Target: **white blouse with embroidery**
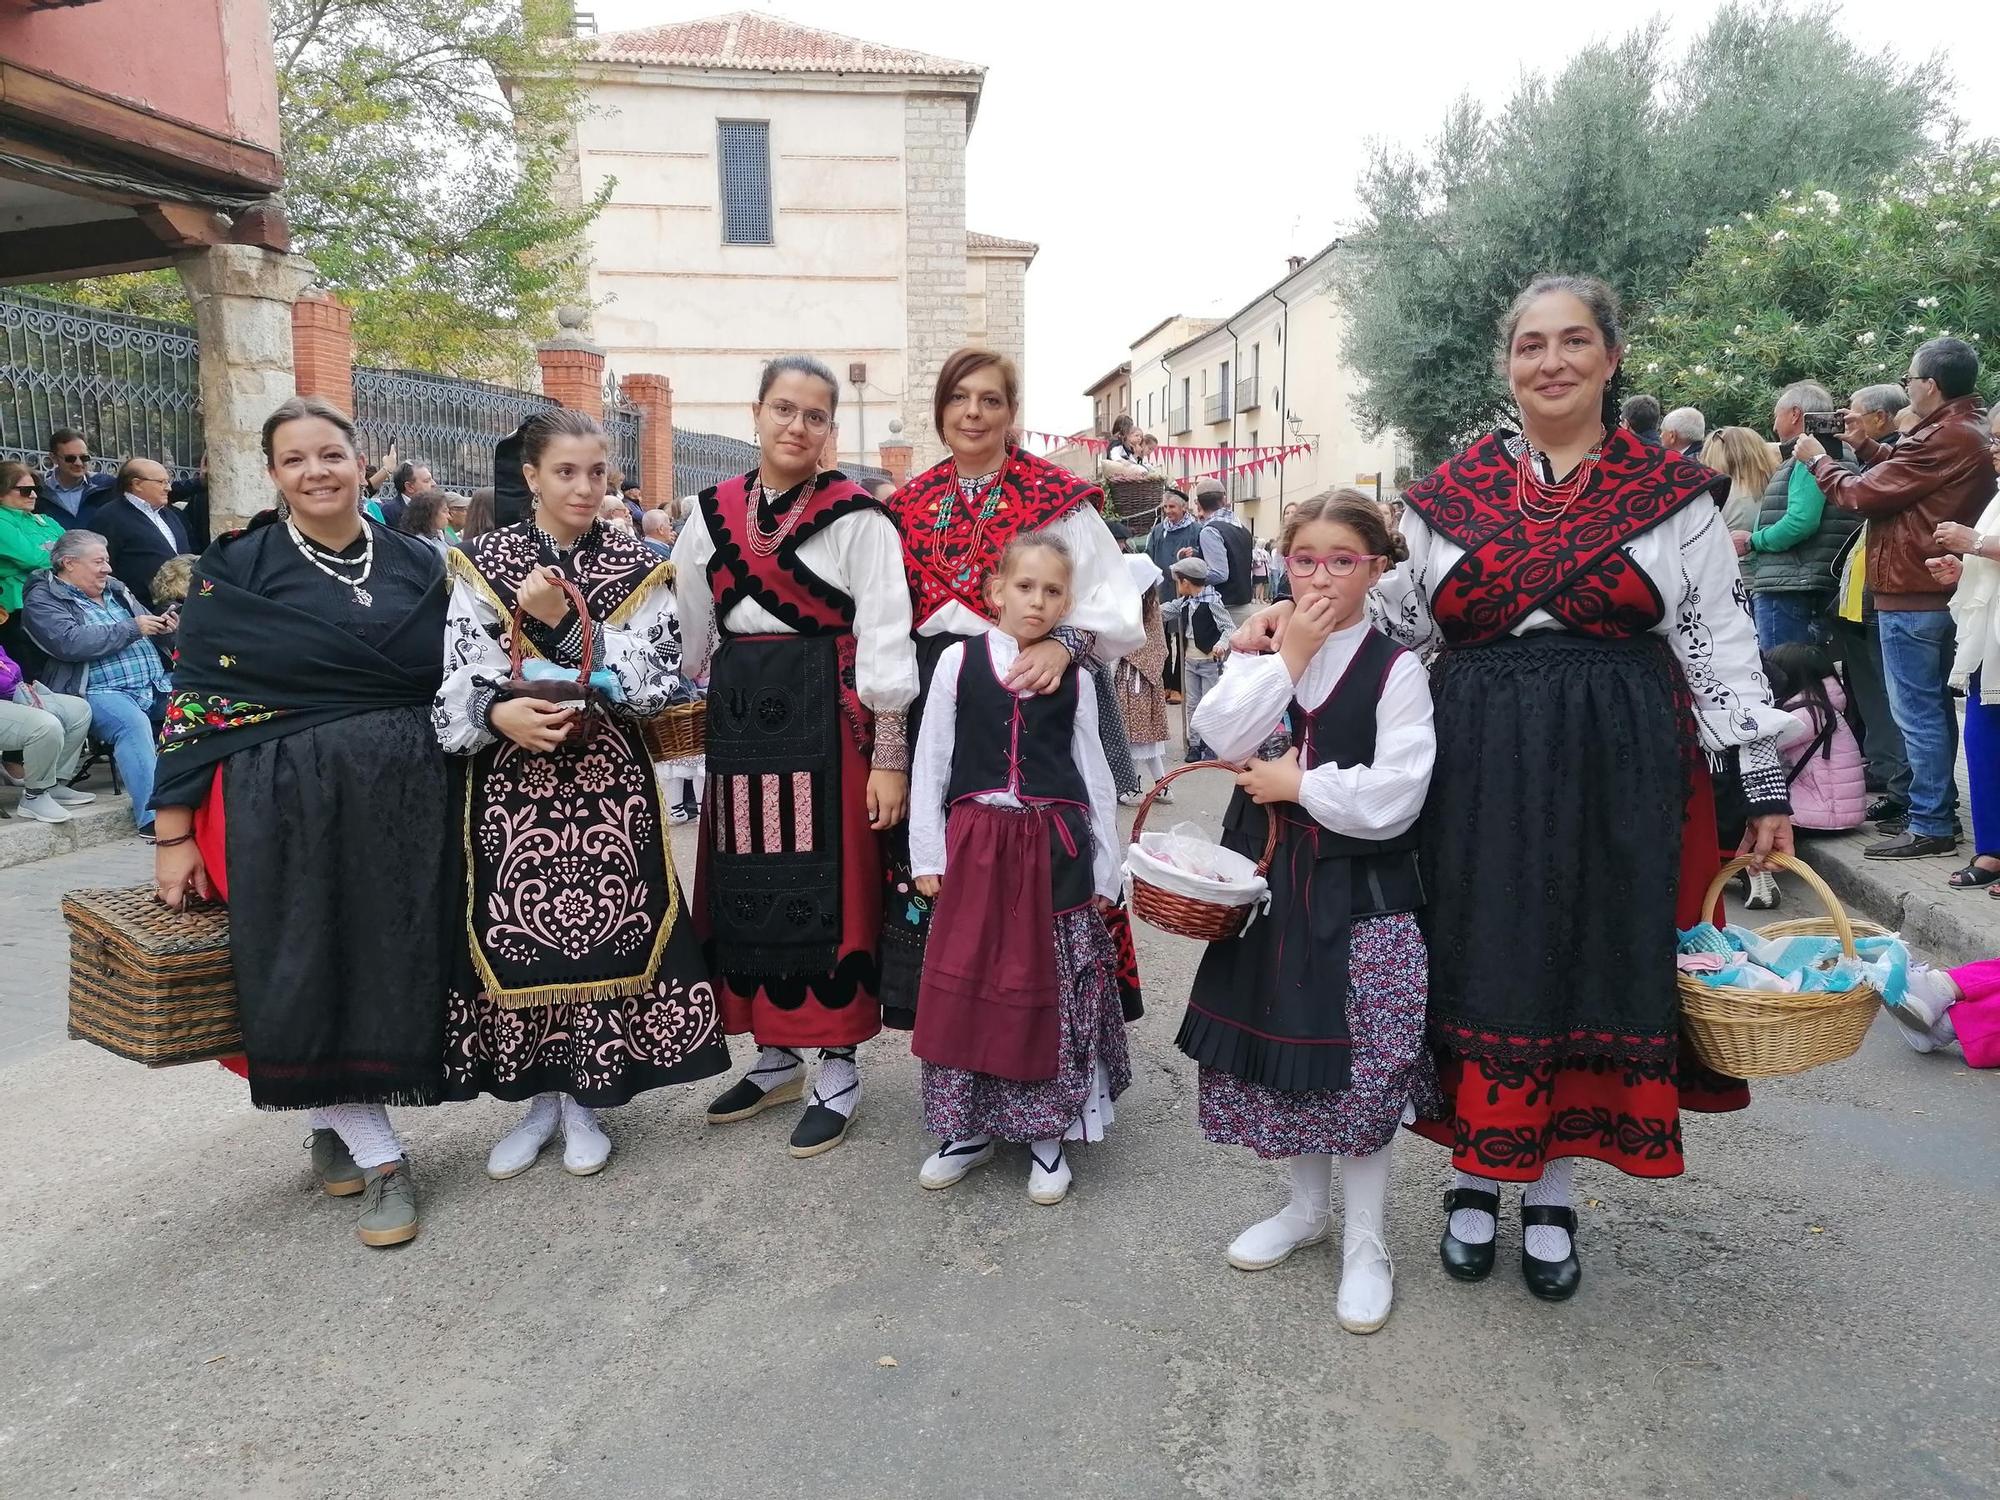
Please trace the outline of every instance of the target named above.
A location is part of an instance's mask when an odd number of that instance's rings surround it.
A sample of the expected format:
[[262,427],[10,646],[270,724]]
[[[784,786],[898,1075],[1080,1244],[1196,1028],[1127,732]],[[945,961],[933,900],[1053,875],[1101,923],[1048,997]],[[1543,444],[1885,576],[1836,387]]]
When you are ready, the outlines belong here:
[[[1405,653],[1392,664],[1377,702],[1376,750],[1370,763],[1348,767],[1303,765],[1300,804],[1329,831],[1353,838],[1380,840],[1398,837],[1414,825],[1424,806],[1435,758],[1436,742],[1427,672],[1415,656]],[[1239,762],[1247,760],[1272,733],[1294,699],[1310,713],[1328,701],[1373,627],[1366,618],[1325,640],[1295,683],[1281,655],[1229,654],[1222,679],[1203,696],[1190,727],[1218,758]]]
[[[993,672],[1002,678],[1021,650],[1016,640],[996,628],[987,627],[971,642],[954,642],[941,653],[925,702],[918,742],[913,753],[909,828],[912,875],[943,875],[946,864],[946,797],[956,739],[956,710],[959,676],[968,650],[991,646]],[[1115,819],[1116,791],[1100,742],[1095,696],[1080,669],[1073,678],[1077,699],[1070,751],[1089,791],[1092,848],[1094,892],[1114,901],[1120,896],[1122,852]],[[980,794],[976,800],[991,805],[1017,808],[1023,805],[1011,791]]]
[[[1721,511],[1705,498],[1698,498],[1624,545],[1627,552],[1665,601],[1664,617],[1653,629],[1670,643],[1693,695],[1702,745],[1715,758],[1739,748],[1744,795],[1754,805],[1783,801],[1785,771],[1776,746],[1789,718],[1772,704],[1749,611],[1748,596]],[[1411,555],[1372,591],[1369,605],[1379,627],[1399,643],[1419,651],[1442,641],[1430,601],[1466,550],[1427,526],[1420,515],[1406,508],[1400,528]],[[1510,634],[1562,628],[1560,621],[1539,609],[1518,620]]]

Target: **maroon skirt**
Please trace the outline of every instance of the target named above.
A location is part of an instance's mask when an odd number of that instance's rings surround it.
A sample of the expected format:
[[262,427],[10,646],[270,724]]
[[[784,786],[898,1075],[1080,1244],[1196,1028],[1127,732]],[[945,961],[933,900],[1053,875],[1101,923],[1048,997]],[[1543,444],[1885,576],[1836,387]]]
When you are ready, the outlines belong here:
[[1050,838],[1069,836],[1052,808],[997,807],[966,799],[951,810],[948,823],[946,871],[932,917],[912,1041],[913,1054],[935,1065],[1025,1082],[1056,1077],[1060,1034],[1053,929]]

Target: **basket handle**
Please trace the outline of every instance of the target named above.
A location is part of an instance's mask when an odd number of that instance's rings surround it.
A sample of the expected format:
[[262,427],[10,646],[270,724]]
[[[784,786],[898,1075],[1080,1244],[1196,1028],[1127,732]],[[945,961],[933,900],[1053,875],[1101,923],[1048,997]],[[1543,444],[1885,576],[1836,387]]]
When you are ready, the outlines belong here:
[[[1130,841],[1135,846],[1139,844],[1146,818],[1158,794],[1174,780],[1192,771],[1220,769],[1235,775],[1239,768],[1218,759],[1185,764],[1161,777],[1140,803],[1134,818]],[[1256,874],[1261,878],[1267,875],[1276,850],[1279,818],[1267,809],[1267,837],[1262,856],[1256,866]]]
[[[558,574],[556,580],[583,623],[583,654],[577,680],[580,685],[588,684],[593,670],[593,656],[596,633],[590,618],[588,605],[580,590],[571,580]],[[525,652],[525,613],[517,600],[511,613],[509,644],[510,648],[510,676],[519,677]]]
[[[1849,919],[1839,899],[1812,867],[1791,855],[1775,852],[1766,857],[1766,863],[1799,876],[1820,900],[1835,928],[1844,956],[1856,958],[1855,936]],[[1725,884],[1737,873],[1750,867],[1752,860],[1746,856],[1740,856],[1725,863],[1709,884],[1701,910],[1705,920],[1713,916]]]

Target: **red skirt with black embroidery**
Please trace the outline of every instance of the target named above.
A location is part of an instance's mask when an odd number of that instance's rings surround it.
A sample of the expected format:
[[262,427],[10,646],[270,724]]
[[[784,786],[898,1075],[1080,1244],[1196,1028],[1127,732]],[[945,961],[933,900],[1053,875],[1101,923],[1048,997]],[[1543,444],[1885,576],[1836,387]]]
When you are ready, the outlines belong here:
[[[1549,1158],[1582,1156],[1604,1162],[1636,1177],[1677,1177],[1685,1171],[1679,1112],[1720,1113],[1748,1108],[1749,1086],[1706,1069],[1684,1045],[1647,1060],[1582,1057],[1531,1063],[1472,1058],[1453,1048],[1449,1038],[1433,1033],[1433,1045],[1448,1112],[1445,1118],[1419,1121],[1411,1128],[1452,1150],[1455,1168],[1490,1180],[1536,1181]],[[1701,920],[1700,902],[1721,861],[1716,844],[1713,788],[1707,776],[1695,775],[1683,827],[1677,922],[1683,929]]]

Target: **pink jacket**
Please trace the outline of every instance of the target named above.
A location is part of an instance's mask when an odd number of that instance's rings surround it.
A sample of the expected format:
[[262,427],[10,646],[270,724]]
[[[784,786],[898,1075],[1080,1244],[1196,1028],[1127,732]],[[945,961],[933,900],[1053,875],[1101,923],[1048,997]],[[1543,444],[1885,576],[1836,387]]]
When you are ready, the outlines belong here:
[[[1815,750],[1790,784],[1794,824],[1807,830],[1836,831],[1856,828],[1863,822],[1867,800],[1865,768],[1860,748],[1844,718],[1836,718],[1828,756]],[[1780,739],[1780,750],[1789,771],[1798,766],[1825,725],[1814,709],[1797,700],[1782,706],[1791,714],[1797,727]],[[1827,678],[1823,687],[1837,712],[1845,712],[1845,699],[1837,679]]]

